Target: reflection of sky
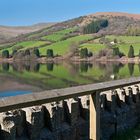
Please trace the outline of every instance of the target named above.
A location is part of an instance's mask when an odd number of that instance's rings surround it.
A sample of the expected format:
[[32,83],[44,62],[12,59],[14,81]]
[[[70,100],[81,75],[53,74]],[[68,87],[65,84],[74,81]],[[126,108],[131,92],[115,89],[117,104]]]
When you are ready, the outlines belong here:
[[31,91],[7,91],[3,92],[0,92],[0,98],[5,97],[13,96],[25,94],[31,93]]
[[140,13],[140,0],[0,0],[0,25],[26,25],[43,22],[56,22],[65,20],[89,14],[97,12],[102,12],[106,11],[106,12],[110,11],[121,12],[136,13]]

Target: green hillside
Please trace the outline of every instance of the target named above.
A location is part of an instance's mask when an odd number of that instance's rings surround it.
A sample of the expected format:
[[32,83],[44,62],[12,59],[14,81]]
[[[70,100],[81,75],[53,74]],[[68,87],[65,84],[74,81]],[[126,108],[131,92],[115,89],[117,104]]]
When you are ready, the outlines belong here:
[[[137,30],[137,34],[132,36],[129,35],[127,30],[127,26],[131,25],[134,23],[136,24],[137,28],[139,24],[138,22],[135,23],[135,20],[131,20],[127,17],[120,17],[104,16],[104,18],[101,16],[91,16],[90,19],[87,15],[87,17],[82,17],[56,24],[50,27],[45,28],[35,32],[26,34],[27,35],[22,35],[8,42],[8,45],[0,45],[0,56],[2,53],[2,51],[7,50],[12,54],[13,49],[18,51],[35,48],[39,49],[41,55],[46,55],[47,48],[48,49],[52,49],[55,55],[60,55],[62,56],[68,54],[71,49],[70,48],[72,43],[78,44],[79,50],[83,48],[87,48],[88,50],[94,54],[98,54],[101,50],[105,50],[108,46],[107,43],[101,42],[101,41],[103,37],[110,43],[115,40],[117,40],[117,43],[111,47],[118,47],[123,54],[128,55],[129,47],[132,45],[134,48],[134,53],[136,57],[139,53],[140,47],[140,37]],[[92,28],[96,28],[96,25],[98,28],[98,23],[95,21],[100,21],[100,24],[103,24],[102,20],[107,21],[107,22],[106,26],[104,26],[100,27],[99,31],[104,31],[103,35],[97,32],[92,33]],[[91,34],[84,33],[84,29],[85,29]],[[121,19],[124,18],[127,23],[123,23],[123,27],[122,24],[123,21],[125,21]],[[90,20],[92,24],[92,25],[86,21]],[[119,31],[116,29],[121,29],[122,31],[117,32]],[[132,29],[131,27],[132,31],[134,31],[133,27]],[[109,34],[114,34],[112,35],[107,35]],[[121,34],[124,33],[124,35]]]

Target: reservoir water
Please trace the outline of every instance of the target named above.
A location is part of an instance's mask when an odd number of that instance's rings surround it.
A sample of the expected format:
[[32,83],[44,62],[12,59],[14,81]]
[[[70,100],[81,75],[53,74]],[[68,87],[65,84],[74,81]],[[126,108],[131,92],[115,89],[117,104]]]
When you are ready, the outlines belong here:
[[69,87],[94,83],[102,82],[106,81],[119,79],[132,77],[133,76],[140,76],[140,64],[132,64],[110,63],[86,63],[88,62],[74,63],[65,62],[61,63],[51,63],[43,64],[27,62],[23,62],[25,63],[15,63],[11,64],[7,63],[0,64],[0,98],[9,96],[13,96],[22,94],[26,94],[47,90],[61,88]]

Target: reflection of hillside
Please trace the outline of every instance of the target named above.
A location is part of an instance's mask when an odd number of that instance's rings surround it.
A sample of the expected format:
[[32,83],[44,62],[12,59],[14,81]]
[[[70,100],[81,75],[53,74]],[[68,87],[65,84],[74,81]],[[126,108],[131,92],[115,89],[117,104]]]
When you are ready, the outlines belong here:
[[41,65],[37,63],[27,62],[21,62],[23,63],[19,62],[21,63],[14,63],[13,62],[12,67],[14,71],[22,72],[24,70],[28,71],[39,72],[40,66]]
[[[80,63],[76,63],[74,64],[66,62],[59,64],[52,63],[42,64],[27,62],[23,62],[21,63],[17,63],[11,64],[5,63],[1,65],[0,66],[0,76],[7,77],[8,80],[6,82],[9,87],[10,85],[8,82],[16,81],[19,84],[23,85],[27,85],[31,87],[37,87],[37,89],[41,89],[43,90],[50,89],[67,87],[80,85],[84,84],[95,83],[103,81],[105,81],[117,79],[129,77],[132,75],[134,76],[138,76],[139,75],[140,65],[128,64],[130,65],[123,65],[119,63],[116,64],[112,63],[85,63],[87,62]],[[11,84],[11,86],[13,86],[14,87],[15,86]],[[0,81],[1,87],[2,85]]]
[[13,79],[11,76],[10,78],[7,76],[0,76],[0,92],[3,91],[8,91],[21,90],[36,91],[40,91],[40,89],[38,87],[27,84],[26,84],[23,82],[17,81],[19,80]]

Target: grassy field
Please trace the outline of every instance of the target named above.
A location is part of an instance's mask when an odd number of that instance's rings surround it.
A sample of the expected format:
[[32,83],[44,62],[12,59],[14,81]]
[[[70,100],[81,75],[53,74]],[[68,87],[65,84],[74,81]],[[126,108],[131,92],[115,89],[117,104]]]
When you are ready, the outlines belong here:
[[[110,42],[114,40],[115,39],[117,39],[118,42],[115,47],[119,47],[120,51],[124,53],[127,57],[129,51],[129,47],[132,45],[134,48],[134,53],[136,57],[139,53],[140,47],[140,36],[106,36],[106,39],[107,37],[110,41]],[[103,45],[105,44],[100,44],[99,41],[99,39],[95,39],[92,43],[88,43],[84,44],[81,45],[81,48],[87,48],[94,53],[97,53],[102,49],[106,48],[108,46]]]
[[[15,45],[9,48],[6,49],[9,51],[10,55],[14,49],[21,50],[26,50],[24,49],[31,48],[38,47],[42,45],[48,44],[48,42],[46,41],[24,41],[26,42],[22,42],[18,43]],[[4,50],[0,50],[0,55],[1,53],[1,52]],[[18,48],[19,48],[20,49],[18,49]]]
[[133,45],[134,49],[134,53],[136,57],[139,53],[140,47],[140,42],[139,44],[137,43],[133,43],[135,44],[132,43],[130,44],[120,44],[116,45],[117,48],[118,46],[121,52],[123,52],[127,57],[128,55],[130,45]]
[[49,49],[53,49],[54,53],[55,54],[64,55],[69,52],[70,48],[69,50],[69,46],[72,45],[70,44],[74,42],[77,43],[81,41],[85,41],[94,37],[90,36],[91,35],[81,35],[79,36],[73,37],[63,41],[57,42],[51,45],[40,48],[40,51],[41,55],[45,55],[46,54],[46,50]]
[[93,44],[85,43],[87,44],[83,44],[79,47],[82,48],[87,48],[87,49],[95,54],[99,53],[98,52],[106,47],[105,45],[101,44],[97,43],[99,44],[95,43]]
[[67,28],[69,29],[65,29],[54,33],[53,34],[42,37],[41,39],[45,40],[54,41],[59,41],[68,34],[69,34],[75,31],[77,29],[75,28]]
[[140,45],[140,36],[119,36],[109,35],[111,36],[107,36],[105,37],[111,40],[109,41],[113,41],[115,38],[119,41],[117,42],[121,42],[125,44],[138,44],[139,43]]
[[[77,29],[75,28],[67,28],[69,29],[64,29],[60,31],[58,31],[50,35],[42,37],[44,38],[41,38],[47,41],[42,41],[26,41],[18,43],[15,45],[11,47],[7,48],[7,51],[8,49],[11,54],[12,52],[12,50],[17,48],[20,46],[19,50],[24,50],[28,48],[39,47],[43,45],[45,46],[39,49],[41,54],[42,55],[46,55],[46,50],[49,49],[53,49],[55,56],[56,54],[60,55],[64,55],[70,52],[70,46],[73,42],[77,43],[83,41],[87,41],[90,39],[94,38],[94,36],[90,35],[80,35],[66,39],[67,40],[60,40],[64,37],[68,34],[69,34],[75,31]],[[117,39],[118,43],[117,42],[116,47],[119,47],[120,51],[124,53],[127,57],[128,54],[130,45],[133,45],[134,49],[135,56],[137,56],[139,54],[140,46],[140,36],[119,36],[109,35],[105,37],[108,38],[110,42],[114,40],[115,39]],[[80,48],[88,48],[89,51],[93,52],[93,54],[96,54],[101,50],[107,47],[106,45],[102,44],[100,44],[99,40],[100,40],[99,38],[94,40],[80,45]],[[55,42],[50,45],[47,45],[49,42],[47,40],[54,41]],[[4,50],[0,50],[0,55],[1,53]],[[39,32],[38,34],[40,34]],[[45,45],[46,43],[46,47]]]
[[140,46],[140,36],[106,36],[106,38],[107,38],[111,41],[112,41],[116,38],[118,42],[119,43],[115,46],[118,47],[119,47],[120,51],[123,52],[127,57],[128,54],[130,45],[132,45],[134,48],[134,52],[136,56],[139,54]]

